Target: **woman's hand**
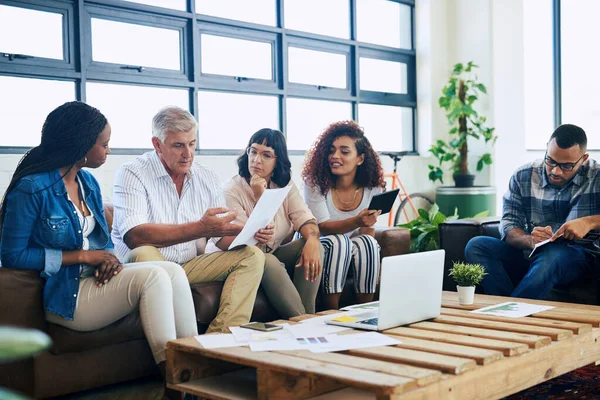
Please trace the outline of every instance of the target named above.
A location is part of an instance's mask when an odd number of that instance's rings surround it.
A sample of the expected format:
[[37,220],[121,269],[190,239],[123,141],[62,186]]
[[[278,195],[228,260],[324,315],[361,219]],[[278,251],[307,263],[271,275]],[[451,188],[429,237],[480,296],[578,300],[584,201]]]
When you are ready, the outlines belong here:
[[274,225],[275,224],[271,223],[264,228],[258,230],[254,236],[255,239],[261,244],[267,244],[272,238],[274,234]]
[[318,237],[310,237],[306,241],[296,268],[300,267],[304,267],[304,276],[306,281],[314,282],[318,278],[321,273],[322,269],[320,251],[320,242]]
[[258,175],[255,174],[251,176],[250,182],[250,186],[252,190],[254,195],[255,201],[258,201],[259,199],[267,188],[267,181],[263,178]]
[[117,259],[117,262],[110,261],[104,262],[98,266],[97,266],[95,274],[96,282],[96,286],[101,287],[106,284],[116,275],[124,268]]
[[96,267],[100,266],[101,264],[111,262],[121,264],[117,257],[113,254],[109,252],[102,250],[91,250],[87,251],[83,250],[80,262],[91,266]]
[[362,210],[359,214],[354,217],[356,224],[360,227],[370,227],[374,225],[377,221],[377,217],[381,214],[381,210],[371,210],[367,209]]

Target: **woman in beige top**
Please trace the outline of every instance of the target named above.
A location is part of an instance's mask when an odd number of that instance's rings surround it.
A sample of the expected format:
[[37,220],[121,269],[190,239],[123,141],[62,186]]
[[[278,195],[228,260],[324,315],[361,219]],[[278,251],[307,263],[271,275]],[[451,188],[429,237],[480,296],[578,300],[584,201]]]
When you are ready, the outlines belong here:
[[[258,131],[250,139],[245,153],[238,158],[239,174],[230,180],[225,186],[225,196],[228,208],[239,210],[237,220],[233,222],[244,225],[263,192],[271,188],[292,187],[275,216],[272,224],[258,232],[255,237],[259,242],[259,246],[265,253],[265,270],[261,284],[274,308],[285,318],[315,312],[315,299],[321,279],[323,256],[323,249],[319,239],[320,234],[315,218],[304,202],[296,186],[291,179],[291,164],[288,157],[285,139],[280,131],[265,128]],[[300,232],[302,238],[283,244],[293,236],[294,231]]]

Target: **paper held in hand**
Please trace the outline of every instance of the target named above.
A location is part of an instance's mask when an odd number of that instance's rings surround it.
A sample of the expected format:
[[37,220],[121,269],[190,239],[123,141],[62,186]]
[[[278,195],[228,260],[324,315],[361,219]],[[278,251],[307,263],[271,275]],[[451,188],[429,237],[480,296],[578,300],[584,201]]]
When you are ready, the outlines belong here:
[[292,186],[287,186],[279,189],[269,189],[264,191],[247,221],[242,230],[228,248],[229,250],[242,245],[253,246],[258,243],[254,236],[258,230],[267,226],[272,220],[285,199]]
[[[592,230],[587,233],[582,239],[577,239],[569,241],[572,245],[580,246],[588,249],[597,253],[598,251],[598,243],[596,243],[600,241],[600,231]],[[550,242],[552,239],[547,239],[536,244],[529,256],[531,258],[538,248]],[[561,233],[554,241],[564,241],[563,235]]]

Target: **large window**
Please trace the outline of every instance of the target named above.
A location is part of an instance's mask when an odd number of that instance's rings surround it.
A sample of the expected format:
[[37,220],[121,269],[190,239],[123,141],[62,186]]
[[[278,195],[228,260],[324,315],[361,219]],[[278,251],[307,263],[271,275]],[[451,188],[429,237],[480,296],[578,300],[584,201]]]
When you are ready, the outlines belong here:
[[186,108],[199,120],[198,152],[212,154],[238,154],[256,130],[267,127],[284,131],[291,152],[304,153],[329,123],[353,118],[362,125],[378,150],[415,150],[415,131],[416,88],[414,34],[414,0],[33,0],[2,0],[0,11],[0,152],[22,152],[38,143],[43,119],[51,110],[64,102],[78,99],[99,108],[112,124],[112,147],[118,153],[137,153],[151,148],[151,117],[164,105],[176,105]]
[[529,0],[523,3],[524,10],[525,112],[526,144],[529,150],[543,150],[551,133],[556,126],[565,123],[570,123],[580,126],[586,131],[588,138],[588,149],[600,150],[600,104],[597,100],[597,94],[600,90],[600,81],[597,77],[596,67],[600,62],[600,57],[596,51],[590,50],[590,39],[600,36],[600,28],[595,17],[600,14],[600,2],[596,0]]

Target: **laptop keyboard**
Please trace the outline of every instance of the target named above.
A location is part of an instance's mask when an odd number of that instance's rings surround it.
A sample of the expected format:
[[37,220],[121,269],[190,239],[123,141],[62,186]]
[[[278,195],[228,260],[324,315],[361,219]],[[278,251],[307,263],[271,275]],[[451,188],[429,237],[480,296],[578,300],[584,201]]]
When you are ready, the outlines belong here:
[[362,324],[364,324],[376,326],[378,325],[378,318],[376,317],[374,318],[369,319],[361,321],[359,322]]

